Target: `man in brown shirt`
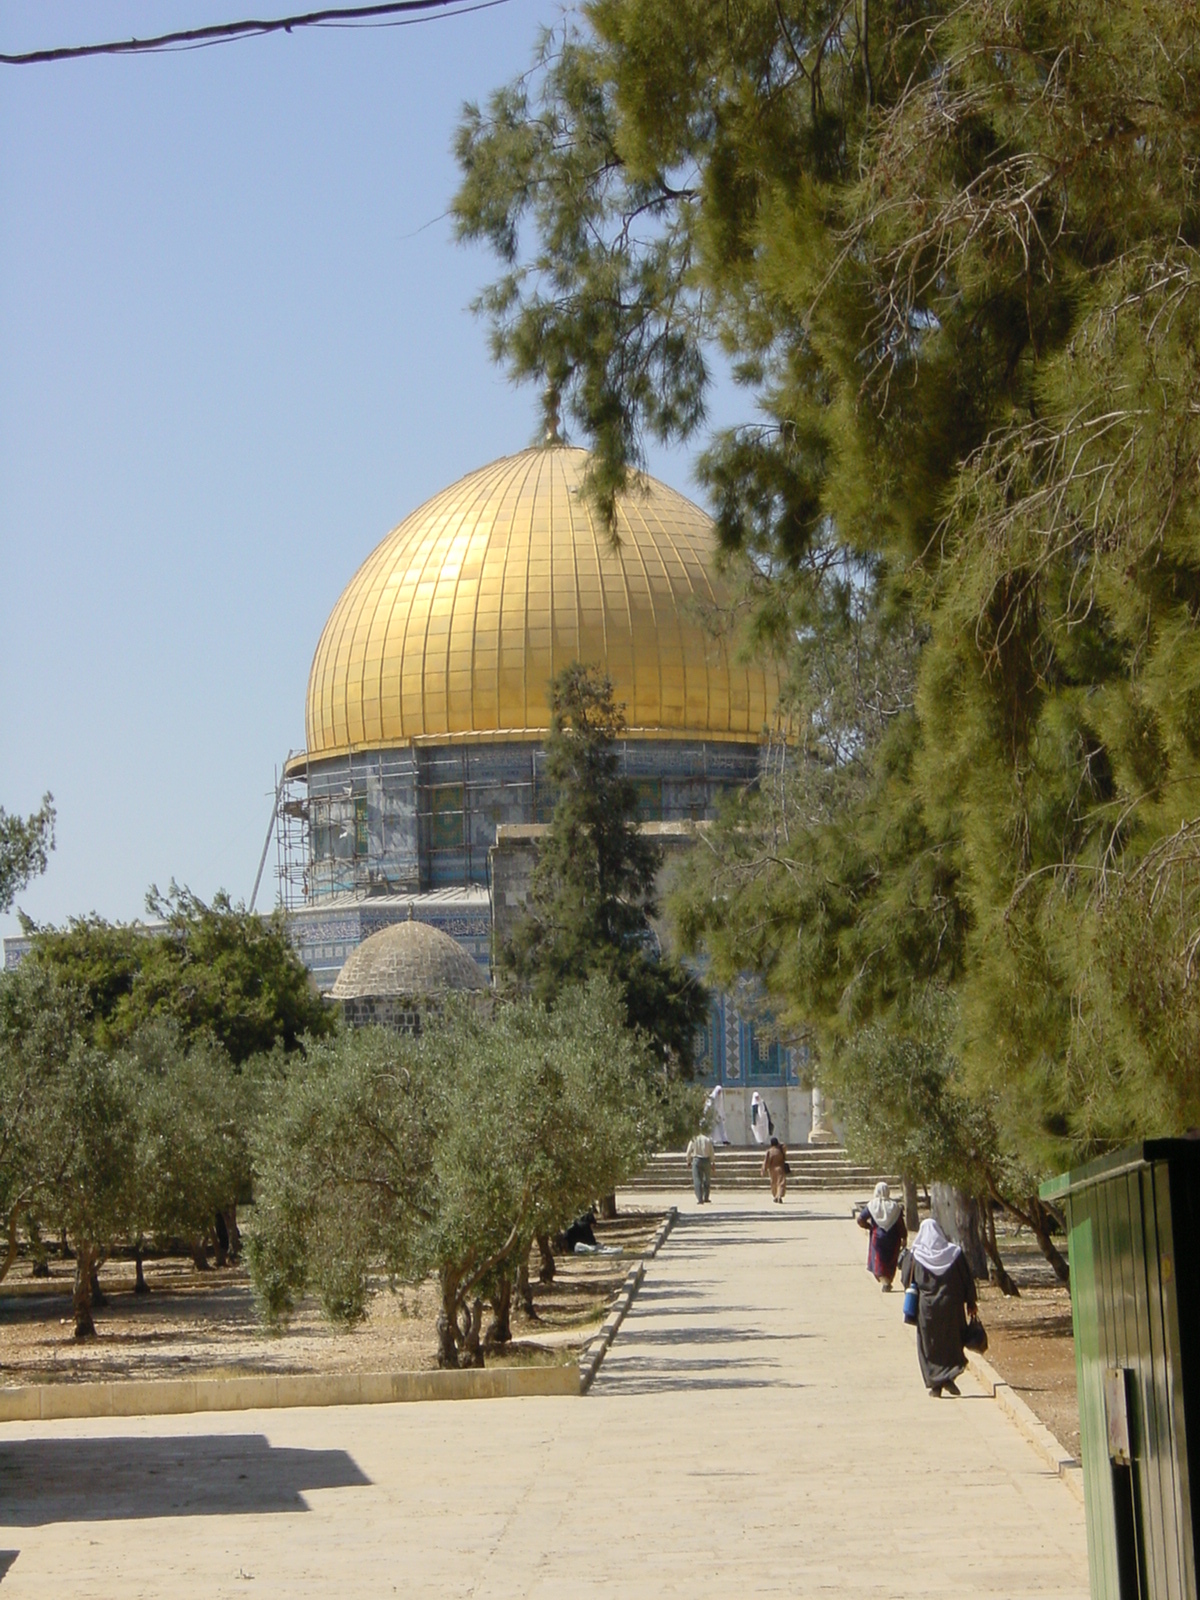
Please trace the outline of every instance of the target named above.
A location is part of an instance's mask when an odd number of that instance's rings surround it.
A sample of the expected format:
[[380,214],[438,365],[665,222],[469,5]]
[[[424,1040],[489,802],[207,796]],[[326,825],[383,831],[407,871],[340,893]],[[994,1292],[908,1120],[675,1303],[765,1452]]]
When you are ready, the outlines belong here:
[[764,1158],[762,1169],[762,1176],[769,1176],[773,1202],[782,1203],[786,1192],[787,1183],[786,1160],[787,1149],[776,1136],[772,1136]]

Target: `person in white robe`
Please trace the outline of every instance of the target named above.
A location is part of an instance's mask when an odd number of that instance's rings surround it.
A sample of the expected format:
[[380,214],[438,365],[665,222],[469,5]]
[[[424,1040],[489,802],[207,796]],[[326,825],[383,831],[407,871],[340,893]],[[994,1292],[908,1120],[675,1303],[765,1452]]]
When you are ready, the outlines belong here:
[[752,1095],[750,1115],[751,1133],[756,1143],[761,1146],[768,1146],[773,1129],[773,1125],[767,1105],[756,1090]]
[[710,1092],[705,1103],[705,1111],[712,1139],[715,1145],[730,1145],[725,1119],[723,1089],[718,1083]]

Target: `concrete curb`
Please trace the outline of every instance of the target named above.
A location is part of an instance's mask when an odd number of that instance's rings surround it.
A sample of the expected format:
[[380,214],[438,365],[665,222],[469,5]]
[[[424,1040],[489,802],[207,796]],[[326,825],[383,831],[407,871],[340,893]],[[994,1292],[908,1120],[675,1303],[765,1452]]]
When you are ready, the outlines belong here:
[[639,1263],[630,1269],[621,1288],[616,1294],[601,1328],[581,1353],[579,1364],[579,1392],[584,1395],[589,1391],[601,1364],[644,1279],[645,1263],[656,1255],[669,1234],[678,1216],[677,1207],[671,1207]]
[[494,1368],[396,1373],[266,1375],[208,1379],[174,1379],[0,1387],[0,1422],[95,1417],[145,1416],[200,1412],[331,1406],[579,1394],[579,1377],[574,1365],[562,1367]]
[[1053,1434],[1040,1420],[1028,1405],[983,1357],[969,1350],[966,1354],[969,1369],[980,1384],[997,1402],[1020,1431],[1067,1486],[1080,1504],[1084,1503],[1083,1475],[1080,1463],[1070,1455]]

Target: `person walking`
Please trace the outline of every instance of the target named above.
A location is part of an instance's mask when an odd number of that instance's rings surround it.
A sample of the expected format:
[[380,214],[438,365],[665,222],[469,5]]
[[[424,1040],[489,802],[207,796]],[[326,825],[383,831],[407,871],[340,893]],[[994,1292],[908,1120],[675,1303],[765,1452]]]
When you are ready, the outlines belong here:
[[726,1126],[722,1085],[718,1083],[713,1088],[706,1099],[705,1110],[714,1144],[721,1146],[728,1146],[730,1142]]
[[876,1185],[872,1200],[856,1215],[857,1225],[869,1231],[867,1267],[879,1283],[883,1292],[891,1292],[900,1253],[907,1240],[907,1231],[902,1206],[890,1197],[889,1185],[883,1180]]
[[915,1283],[918,1293],[917,1346],[920,1371],[931,1398],[941,1398],[944,1392],[956,1397],[960,1393],[954,1380],[965,1370],[964,1337],[967,1315],[975,1316],[977,1305],[974,1279],[960,1246],[947,1239],[939,1223],[931,1217],[920,1225],[912,1251],[900,1272],[905,1289]]
[[687,1147],[686,1158],[691,1167],[694,1192],[698,1204],[709,1203],[710,1195],[711,1172],[714,1149],[713,1139],[702,1129],[693,1136]]
[[786,1194],[787,1178],[786,1146],[782,1145],[776,1136],[772,1136],[765,1154],[761,1174],[769,1177],[773,1202],[782,1203]]
[[773,1134],[773,1123],[765,1101],[756,1090],[752,1095],[750,1114],[750,1122],[752,1135],[756,1143],[761,1146],[767,1146]]

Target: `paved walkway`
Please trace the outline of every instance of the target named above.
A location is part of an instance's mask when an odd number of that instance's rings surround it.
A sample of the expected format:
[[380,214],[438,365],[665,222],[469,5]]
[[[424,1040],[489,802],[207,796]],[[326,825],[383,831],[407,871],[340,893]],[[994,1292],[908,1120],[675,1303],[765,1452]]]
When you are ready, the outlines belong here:
[[677,1228],[656,1261],[589,1397],[253,1413],[111,1422],[11,1424],[0,1429],[0,1568],[3,1598],[117,1596],[470,1597],[480,1600],[743,1596],[1087,1598],[1083,1511],[992,1401],[965,1393],[961,1401],[926,1399],[897,1295],[881,1296],[863,1269],[864,1239],[849,1219],[849,1196],[797,1195],[778,1208],[765,1196],[733,1194],[698,1212],[687,1199]]

